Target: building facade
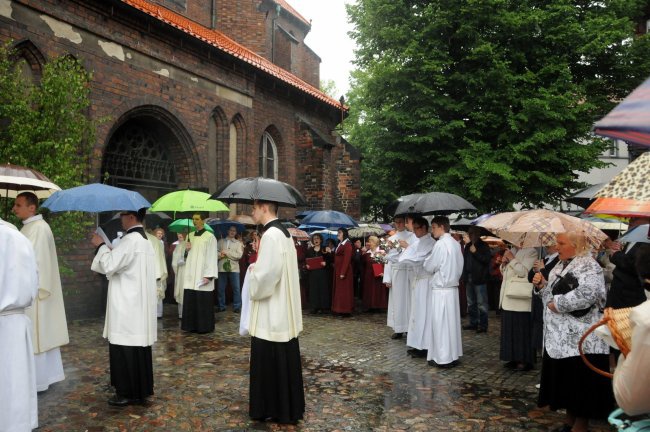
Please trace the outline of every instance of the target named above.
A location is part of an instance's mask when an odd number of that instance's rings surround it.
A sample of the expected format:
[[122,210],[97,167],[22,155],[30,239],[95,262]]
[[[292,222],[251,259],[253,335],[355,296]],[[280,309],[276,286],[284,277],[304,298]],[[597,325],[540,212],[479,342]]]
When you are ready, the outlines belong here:
[[[0,0],[0,42],[11,41],[19,56],[29,65],[28,71],[36,81],[47,59],[65,55],[75,56],[93,74],[90,116],[101,120],[91,155],[91,179],[139,191],[151,202],[169,191],[190,187],[211,192],[234,178],[262,175],[288,182],[304,193],[309,209],[337,209],[359,218],[360,154],[337,134],[337,127],[346,113],[346,106],[318,90],[320,58],[303,43],[311,24],[282,0]],[[83,244],[72,258],[75,277],[66,279],[68,315],[74,318],[101,314],[98,278],[89,273],[91,251]]]

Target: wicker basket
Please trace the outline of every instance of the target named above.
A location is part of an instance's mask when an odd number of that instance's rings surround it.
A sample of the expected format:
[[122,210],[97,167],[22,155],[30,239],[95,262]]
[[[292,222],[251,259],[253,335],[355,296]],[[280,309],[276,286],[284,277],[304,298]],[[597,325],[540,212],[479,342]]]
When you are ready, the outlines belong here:
[[581,357],[587,366],[594,371],[609,378],[614,377],[611,373],[603,371],[593,366],[584,355],[582,347],[583,343],[587,336],[597,328],[603,325],[607,325],[613,338],[623,355],[627,356],[631,349],[631,341],[632,329],[629,317],[632,308],[622,308],[618,309],[610,308],[606,308],[604,312],[604,317],[597,323],[592,326],[581,338],[578,346]]

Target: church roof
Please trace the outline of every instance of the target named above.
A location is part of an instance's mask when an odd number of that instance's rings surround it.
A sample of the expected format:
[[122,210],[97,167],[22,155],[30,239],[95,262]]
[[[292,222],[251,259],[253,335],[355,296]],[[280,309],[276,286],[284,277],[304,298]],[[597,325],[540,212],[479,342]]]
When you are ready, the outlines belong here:
[[[215,47],[224,52],[233,56],[311,96],[336,108],[340,108],[340,102],[332,98],[323,92],[298,77],[231,39],[219,31],[210,29],[164,7],[153,4],[146,0],[120,0],[125,4],[137,9],[155,18]],[[301,17],[285,1],[277,1],[280,5],[296,16]]]
[[311,27],[311,23],[293,8],[287,1],[283,0],[274,0],[276,4],[278,4],[279,5],[289,13],[301,21],[308,26]]

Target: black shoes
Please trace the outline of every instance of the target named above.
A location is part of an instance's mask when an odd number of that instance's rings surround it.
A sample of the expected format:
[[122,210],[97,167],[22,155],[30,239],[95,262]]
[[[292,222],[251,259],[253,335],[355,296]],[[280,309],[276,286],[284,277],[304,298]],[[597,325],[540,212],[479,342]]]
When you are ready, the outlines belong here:
[[119,407],[124,407],[128,405],[146,405],[146,399],[129,399],[115,394],[108,400],[108,404],[112,406]]
[[427,353],[427,350],[421,350],[413,348],[408,350],[407,349],[407,354],[414,358],[421,358],[426,357]]
[[403,333],[394,333],[391,335],[391,339],[397,340],[395,339],[401,339],[403,337]]
[[475,325],[466,325],[461,328],[464,330],[478,330],[478,327]]
[[233,313],[236,313],[237,314],[241,312],[242,311],[238,308],[234,309],[233,308]]
[[476,333],[485,333],[487,332],[487,328],[482,328],[480,327],[476,329]]
[[457,360],[455,360],[450,363],[444,364],[439,364],[432,360],[429,360],[428,363],[429,366],[436,367],[444,369],[449,369],[457,366],[461,363]]

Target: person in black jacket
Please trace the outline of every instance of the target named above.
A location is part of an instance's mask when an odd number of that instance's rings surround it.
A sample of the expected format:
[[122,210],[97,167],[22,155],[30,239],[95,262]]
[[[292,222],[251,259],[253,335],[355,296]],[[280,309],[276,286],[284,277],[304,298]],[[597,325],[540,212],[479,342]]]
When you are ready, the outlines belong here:
[[[633,307],[643,303],[646,299],[643,287],[635,267],[636,254],[643,243],[629,243],[623,247],[619,242],[606,241],[605,246],[610,254],[610,262],[616,266],[613,272],[613,278],[610,289],[607,295],[606,307],[620,308]],[[639,225],[650,223],[650,217],[638,217],[631,218],[628,227],[631,229]]]
[[[544,307],[541,296],[533,295],[531,299],[531,309],[532,331],[533,345],[538,353],[542,353],[543,345],[543,315]],[[536,261],[528,274],[528,281],[532,283],[533,278],[537,271],[541,273],[545,280],[548,280],[550,272],[559,261],[559,255],[557,251],[556,245],[548,245],[545,249],[546,254],[544,258]]]
[[488,307],[487,284],[489,273],[489,266],[491,258],[491,253],[488,245],[480,239],[480,227],[472,226],[468,231],[470,242],[464,246],[464,262],[462,278],[465,283],[468,306],[469,324],[462,328],[466,330],[476,330],[477,333],[482,333],[487,331],[488,323]]

